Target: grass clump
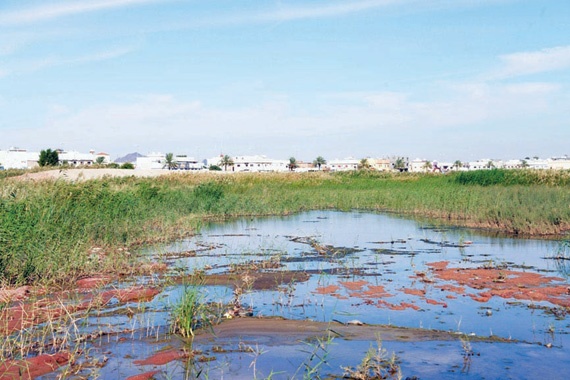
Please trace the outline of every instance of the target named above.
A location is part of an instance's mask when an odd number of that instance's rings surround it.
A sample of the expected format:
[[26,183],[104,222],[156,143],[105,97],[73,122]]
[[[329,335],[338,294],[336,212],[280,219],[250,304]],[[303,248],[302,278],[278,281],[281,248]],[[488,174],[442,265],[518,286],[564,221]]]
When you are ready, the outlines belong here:
[[360,380],[383,379],[402,379],[401,370],[396,356],[393,352],[391,356],[386,349],[382,347],[381,340],[377,339],[377,348],[371,347],[367,352],[361,362],[356,368],[348,367],[343,367],[344,373],[343,378],[348,379]]
[[181,301],[174,307],[171,329],[172,332],[177,333],[186,338],[194,338],[194,330],[201,326],[201,321],[205,319],[203,314],[205,309],[204,305],[204,301],[200,294],[198,286],[185,285]]
[[491,170],[481,170],[456,173],[452,174],[452,180],[456,183],[463,185],[469,185],[490,186],[495,185],[510,186],[517,185],[528,186],[535,185],[558,186],[566,186],[570,185],[570,171],[556,170],[532,170],[526,169],[516,170],[495,169]]

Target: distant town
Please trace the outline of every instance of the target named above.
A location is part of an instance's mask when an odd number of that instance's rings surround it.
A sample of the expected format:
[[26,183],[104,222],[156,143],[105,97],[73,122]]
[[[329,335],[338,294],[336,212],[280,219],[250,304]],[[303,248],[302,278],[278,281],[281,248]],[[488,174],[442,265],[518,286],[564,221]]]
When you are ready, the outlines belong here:
[[[466,162],[459,161],[447,162],[416,158],[411,160],[407,157],[394,156],[378,158],[370,157],[361,158],[327,159],[318,155],[312,162],[297,161],[293,156],[288,159],[269,158],[263,155],[221,155],[206,159],[200,160],[185,154],[161,153],[141,154],[137,152],[112,160],[109,154],[92,150],[87,153],[54,149],[57,154],[57,164],[69,167],[120,167],[138,170],[165,170],[203,171],[214,170],[232,172],[305,172],[321,170],[330,172],[362,170],[413,172],[439,172],[502,169],[552,169],[565,170],[570,169],[570,156],[544,158],[532,157],[505,160],[491,159],[482,159]],[[0,150],[0,170],[17,169],[31,169],[42,166],[41,153],[13,147],[6,150]]]

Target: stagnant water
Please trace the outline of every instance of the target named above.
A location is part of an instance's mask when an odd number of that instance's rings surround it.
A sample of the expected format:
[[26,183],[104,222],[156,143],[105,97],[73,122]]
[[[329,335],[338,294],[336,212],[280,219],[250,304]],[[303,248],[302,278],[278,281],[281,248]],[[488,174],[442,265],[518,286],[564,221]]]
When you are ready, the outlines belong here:
[[[389,215],[352,212],[315,211],[287,217],[245,219],[207,226],[199,236],[157,249],[156,254],[196,250],[197,256],[173,260],[172,265],[187,273],[203,268],[209,273],[224,273],[229,266],[249,261],[279,260],[281,271],[306,271],[312,274],[308,281],[281,286],[279,290],[245,291],[241,300],[253,308],[254,315],[281,316],[290,319],[345,322],[355,319],[367,324],[385,324],[460,332],[473,336],[494,336],[515,340],[519,343],[423,342],[412,343],[382,342],[382,347],[397,356],[404,377],[433,378],[565,378],[570,371],[570,357],[567,353],[569,324],[565,309],[547,302],[493,297],[486,302],[476,301],[468,295],[481,291],[466,287],[464,295],[446,291],[440,285],[456,283],[423,277],[432,277],[428,263],[447,261],[449,267],[467,268],[496,267],[560,278],[554,283],[568,284],[568,273],[565,261],[549,259],[559,253],[560,244],[554,241],[492,237],[473,230],[439,227]],[[247,341],[251,345],[256,345],[256,354],[240,352],[220,355],[206,366],[210,377],[247,378],[273,375],[277,378],[302,377],[310,373],[303,365],[316,346],[301,342],[295,345],[281,346],[266,342]],[[326,346],[326,365],[321,363],[320,374],[342,374],[341,366],[357,366],[370,346],[376,347],[376,336],[366,342],[354,342],[337,339]],[[167,309],[180,298],[181,287],[172,287],[149,306],[154,309]],[[208,287],[205,291],[210,300],[231,300],[232,290],[225,287]],[[364,290],[383,285],[386,296],[377,298],[358,293],[343,284],[361,285]],[[329,246],[329,252],[335,252],[334,259],[314,251],[316,246]],[[154,313],[154,324],[167,323],[168,313]],[[388,306],[412,303],[419,309],[394,310]],[[420,297],[405,293],[406,289],[422,290],[425,295]],[[465,344],[470,345],[473,356],[465,357]],[[379,304],[379,298],[388,302]]]
[[[259,267],[250,272],[294,272],[310,274],[304,281],[291,281],[263,290],[244,287],[239,298],[244,308],[251,308],[254,316],[279,316],[289,319],[342,323],[357,320],[367,325],[383,325],[450,331],[464,339],[406,342],[382,340],[382,336],[371,336],[366,339],[288,340],[282,337],[237,335],[226,339],[211,338],[194,343],[190,349],[202,351],[204,360],[178,360],[162,365],[142,365],[134,362],[162,350],[189,347],[188,343],[168,333],[172,310],[183,294],[184,286],[168,280],[158,296],[146,303],[113,303],[105,310],[95,312],[78,327],[85,331],[133,331],[125,334],[106,335],[88,344],[86,348],[92,358],[105,358],[104,365],[80,372],[86,377],[123,378],[154,370],[156,379],[193,378],[259,379],[320,378],[343,375],[343,367],[357,367],[370,348],[383,348],[386,358],[395,357],[403,378],[436,379],[522,379],[526,378],[565,379],[570,372],[569,337],[568,294],[559,296],[560,304],[529,297],[480,297],[487,291],[442,278],[431,264],[445,262],[448,268],[500,268],[496,281],[500,285],[514,272],[535,273],[552,278],[550,284],[568,286],[569,261],[551,259],[560,253],[561,245],[554,241],[498,237],[467,229],[440,227],[391,215],[356,212],[315,211],[284,217],[250,218],[205,226],[200,234],[176,243],[144,250],[152,259],[169,263],[169,275],[179,277],[200,271],[206,275],[227,273],[240,264],[253,263]],[[232,286],[201,286],[202,301],[227,303],[235,299]],[[164,284],[165,276],[136,278],[135,283]],[[475,336],[502,338],[508,342],[476,341]],[[275,264],[265,269],[259,268],[268,261]],[[527,285],[522,283],[515,286],[523,290]],[[55,378],[57,372],[44,377]]]

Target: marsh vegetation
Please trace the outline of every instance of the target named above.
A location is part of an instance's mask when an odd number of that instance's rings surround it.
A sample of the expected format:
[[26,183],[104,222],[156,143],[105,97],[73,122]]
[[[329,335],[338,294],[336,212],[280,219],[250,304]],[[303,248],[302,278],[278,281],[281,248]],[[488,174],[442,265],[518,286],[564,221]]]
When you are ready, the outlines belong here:
[[[32,358],[38,357],[57,362],[61,377],[125,377],[146,373],[159,378],[244,376],[248,378],[360,378],[414,376],[425,378],[484,377],[488,371],[514,377],[524,372],[557,374],[555,368],[570,368],[563,357],[568,309],[567,244],[556,241],[569,226],[567,173],[520,172],[507,181],[503,174],[488,174],[487,182],[460,174],[442,176],[361,172],[342,174],[323,173],[171,175],[153,179],[117,178],[79,182],[2,180],[0,207],[0,266],[3,285],[35,285],[27,289],[5,293],[0,309],[3,342],[0,370],[7,374],[33,368]],[[515,369],[489,357],[501,357],[511,361],[520,356],[535,368]],[[554,240],[519,239],[514,236],[551,236]],[[454,226],[478,226],[477,232]],[[529,358],[542,356],[540,363]],[[485,366],[477,356],[485,356]]]

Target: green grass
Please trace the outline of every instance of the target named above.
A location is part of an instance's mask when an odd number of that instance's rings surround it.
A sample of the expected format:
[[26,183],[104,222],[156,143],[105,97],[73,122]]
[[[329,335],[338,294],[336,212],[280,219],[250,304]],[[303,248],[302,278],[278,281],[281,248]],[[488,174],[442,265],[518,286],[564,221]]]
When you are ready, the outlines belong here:
[[[368,210],[391,212],[435,218],[459,225],[488,228],[519,234],[556,236],[570,228],[570,209],[569,172],[508,171],[493,170],[481,172],[455,173],[446,175],[360,172],[336,174],[322,173],[246,174],[235,175],[189,173],[146,179],[130,177],[95,180],[74,183],[50,180],[36,182],[18,181],[10,178],[0,179],[0,282],[15,284],[42,282],[65,283],[85,274],[108,271],[124,271],[137,258],[125,254],[126,250],[146,243],[171,240],[193,233],[204,221],[249,215],[282,215],[311,209]],[[106,255],[92,255],[92,247],[101,247]]]

